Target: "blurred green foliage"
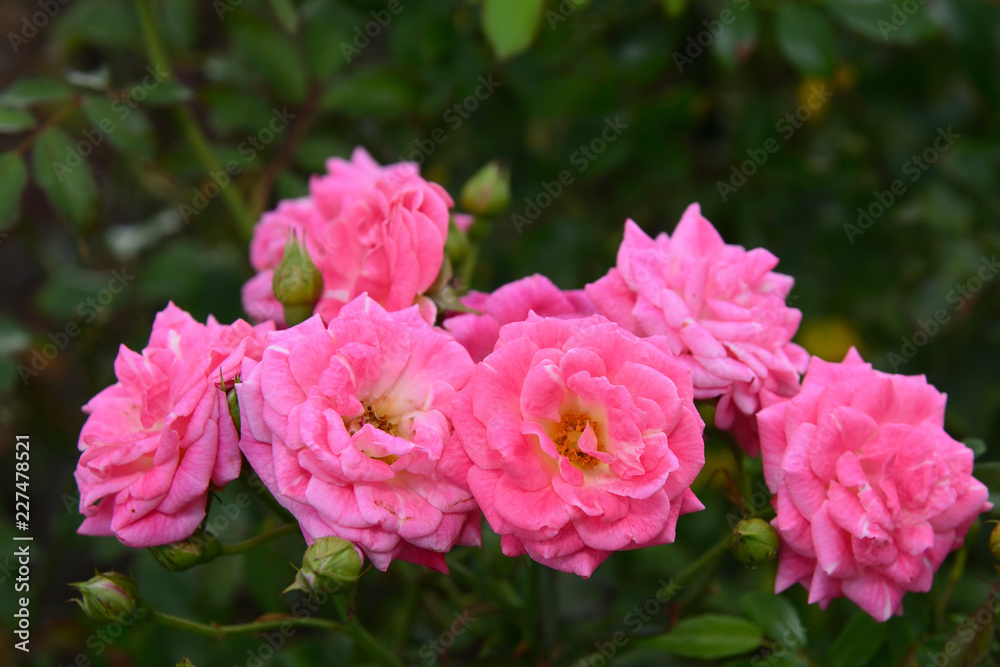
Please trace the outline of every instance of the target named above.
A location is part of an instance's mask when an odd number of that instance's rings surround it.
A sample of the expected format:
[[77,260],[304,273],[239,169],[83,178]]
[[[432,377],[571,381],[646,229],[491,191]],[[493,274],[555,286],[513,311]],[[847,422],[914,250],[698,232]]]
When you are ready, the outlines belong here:
[[[157,608],[205,621],[238,622],[290,606],[277,593],[291,581],[303,547],[298,536],[176,575],[109,538],[79,537],[73,471],[83,402],[112,381],[117,346],[144,347],[154,314],[172,300],[198,317],[240,318],[239,287],[251,275],[246,246],[253,221],[280,198],[300,196],[327,159],[363,144],[383,163],[412,158],[456,197],[466,179],[487,161],[497,158],[512,172],[512,206],[483,232],[473,288],[488,289],[537,271],[569,289],[596,279],[612,264],[626,217],[652,232],[671,231],[686,204],[696,200],[729,242],[772,250],[796,283],[791,302],[805,314],[799,341],[816,354],[837,359],[853,344],[880,369],[923,375],[949,396],[947,427],[956,438],[981,437],[992,461],[1000,434],[1000,283],[989,267],[1000,247],[1000,6],[983,0],[658,1],[586,0],[413,2],[409,0],[72,0],[11,0],[0,12],[0,273],[0,470],[12,471],[14,434],[31,434],[32,652],[25,663],[4,630],[0,660],[36,665],[172,665],[188,656],[197,666],[245,664],[260,653],[261,637],[211,639],[143,624],[106,643],[68,599],[67,582],[85,580],[94,568],[131,570]],[[726,448],[712,439],[698,491],[708,510],[680,520],[677,544],[614,556],[588,581],[501,556],[496,538],[488,537],[482,554],[459,549],[455,568],[490,575],[504,595],[519,596],[533,637],[463,576],[445,577],[402,563],[364,578],[357,611],[383,642],[414,664],[534,664],[542,646],[546,664],[602,664],[601,646],[621,665],[663,664],[656,642],[633,641],[674,628],[712,644],[720,633],[746,649],[771,647],[732,664],[922,665],[941,652],[963,617],[983,606],[995,577],[982,534],[970,536],[968,555],[946,560],[932,595],[906,597],[906,615],[880,627],[843,599],[821,613],[798,587],[784,596],[809,638],[778,657],[784,631],[753,615],[763,602],[740,603],[747,591],[772,591],[773,566],[745,571],[728,556],[660,605],[656,596],[665,582],[725,533],[738,504],[722,482],[734,466]],[[365,661],[348,639],[301,630],[267,664],[314,665]],[[223,531],[226,542],[248,537],[269,514],[256,502]],[[2,549],[0,627],[8,627],[15,605],[8,547]],[[479,620],[440,652],[426,648],[465,610]],[[0,544],[11,544],[13,506],[6,492]],[[215,504],[214,517],[252,488],[233,487]],[[1000,476],[987,465],[982,472],[1000,492]],[[948,581],[956,562],[964,563],[965,577]],[[657,607],[639,622],[634,609]],[[749,619],[726,620],[743,607]]]

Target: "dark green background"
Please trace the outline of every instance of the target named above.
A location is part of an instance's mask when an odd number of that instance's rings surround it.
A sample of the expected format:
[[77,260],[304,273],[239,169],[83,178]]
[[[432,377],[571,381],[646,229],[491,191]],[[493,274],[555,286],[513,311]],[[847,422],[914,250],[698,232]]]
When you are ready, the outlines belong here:
[[[949,396],[947,428],[957,439],[979,437],[991,448],[1000,437],[1000,290],[994,277],[959,307],[948,296],[1000,250],[1000,48],[1000,6],[982,0],[770,2],[632,1],[549,2],[526,51],[500,59],[484,34],[480,2],[402,2],[402,10],[348,63],[343,49],[388,3],[315,0],[288,2],[152,1],[154,24],[165,45],[172,81],[159,84],[121,121],[115,107],[145,78],[150,55],[132,2],[123,0],[73,0],[25,42],[14,39],[41,9],[37,2],[4,2],[0,12],[0,150],[13,151],[28,164],[23,192],[10,156],[0,172],[0,453],[1,489],[0,560],[11,551],[14,435],[32,436],[32,665],[69,664],[82,648],[95,665],[172,665],[186,654],[199,666],[243,664],[259,637],[215,641],[146,625],[129,631],[98,657],[85,641],[98,628],[69,603],[66,583],[87,578],[94,568],[132,570],[148,598],[162,608],[203,620],[242,621],[293,603],[277,599],[302,551],[299,538],[285,538],[278,546],[174,576],[109,538],[77,537],[73,470],[83,402],[111,381],[118,344],[143,348],[155,313],[172,300],[198,317],[240,318],[239,287],[250,275],[246,229],[221,195],[185,224],[178,207],[190,203],[210,172],[183,128],[193,120],[219,160],[246,164],[225,195],[243,201],[248,223],[281,198],[301,195],[326,158],[362,145],[384,163],[429,145],[422,172],[457,196],[465,179],[491,158],[512,170],[512,206],[483,229],[473,287],[486,290],[539,271],[567,289],[597,279],[612,265],[626,217],[650,232],[671,231],[685,207],[696,200],[729,242],[772,250],[796,281],[792,303],[804,312],[798,342],[826,358],[839,358],[852,343],[881,370],[940,308],[948,320],[899,371],[924,375]],[[708,467],[697,489],[709,511],[681,518],[678,544],[613,556],[589,582],[556,572],[542,581],[559,592],[541,625],[552,664],[568,664],[623,624],[627,614],[726,530],[725,515],[735,511],[714,468],[732,466],[725,449],[710,441]],[[418,649],[469,607],[479,619],[442,658],[443,663],[533,664],[516,628],[465,582],[401,564],[388,574],[369,573],[362,584],[360,617],[407,661],[426,665]],[[857,608],[842,599],[823,614],[797,588],[789,594],[808,629],[812,664],[925,664],[916,642],[936,652],[962,615],[982,604],[995,577],[981,533],[951,604],[933,614],[931,596],[907,596],[907,615],[878,630],[859,620],[830,648]],[[682,610],[737,612],[740,592],[769,589],[774,566],[747,572],[727,557],[719,572],[681,592],[681,602],[642,626],[641,635],[664,630]],[[346,640],[301,631],[270,665],[363,663]],[[53,183],[51,166],[107,117],[115,126],[63,183]],[[16,369],[73,321],[81,331],[26,385]],[[907,189],[853,244],[844,229],[898,178]],[[297,118],[247,164],[238,147],[285,106]],[[520,590],[538,567],[503,558],[495,541],[487,543],[486,568]],[[519,234],[513,219],[565,169],[574,181]],[[905,165],[949,127],[959,138],[914,182]],[[722,199],[718,184],[765,145],[774,149],[741,188]],[[599,136],[609,117],[628,125],[582,172],[576,151]],[[99,314],[79,305],[106,288],[115,269],[135,277]],[[457,126],[451,108],[474,93],[485,75],[501,85]],[[790,135],[781,121],[822,88],[833,95]],[[258,502],[223,535],[229,542],[250,535],[267,512]],[[14,604],[4,580],[0,627],[7,627]],[[17,659],[6,631],[0,641],[0,661]],[[679,70],[677,54],[695,55],[698,38],[710,45]],[[655,664],[640,650],[614,664]],[[844,654],[870,639],[872,650]]]

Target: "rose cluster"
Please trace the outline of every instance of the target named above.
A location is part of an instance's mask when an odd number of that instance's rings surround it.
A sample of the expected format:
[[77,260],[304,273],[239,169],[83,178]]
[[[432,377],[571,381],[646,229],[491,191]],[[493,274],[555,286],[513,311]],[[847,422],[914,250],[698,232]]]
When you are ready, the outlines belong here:
[[880,621],[900,611],[904,592],[929,590],[934,572],[988,505],[986,488],[972,476],[972,452],[943,431],[945,397],[922,378],[876,372],[853,350],[842,363],[822,362],[792,342],[802,314],[785,303],[794,280],[774,271],[779,259],[766,250],[730,245],[692,203],[671,235],[650,236],[627,220],[615,267],[584,289],[564,291],[540,274],[518,280],[489,293],[469,292],[458,302],[438,299],[440,287],[454,285],[445,249],[450,234],[464,234],[470,223],[443,188],[422,178],[413,163],[381,166],[359,148],[349,160],[333,158],[302,199],[280,202],[255,228],[249,257],[256,274],[243,288],[243,306],[253,322],[200,324],[172,303],[156,317],[148,346],[138,353],[122,347],[115,363],[116,382],[86,403],[76,478],[81,492],[82,534],[113,535],[131,547],[152,547],[188,538],[205,518],[209,493],[236,479],[245,460],[280,504],[296,518],[307,543],[332,535],[347,540],[379,570],[398,558],[447,572],[445,556],[455,545],[479,546],[482,517],[501,538],[501,551],[587,578],[612,552],[674,542],[679,516],[704,508],[690,488],[704,465],[704,424],[694,401],[714,402],[714,426],[733,435],[748,456],[761,455],[781,543],[776,588],[802,583],[815,603],[846,595]]

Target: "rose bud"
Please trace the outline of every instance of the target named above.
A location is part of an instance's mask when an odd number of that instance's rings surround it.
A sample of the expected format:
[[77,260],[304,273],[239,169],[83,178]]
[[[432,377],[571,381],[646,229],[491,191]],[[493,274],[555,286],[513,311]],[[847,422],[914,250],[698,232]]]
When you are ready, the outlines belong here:
[[729,547],[736,559],[744,565],[755,568],[773,560],[777,554],[779,545],[778,537],[773,527],[765,521],[759,518],[751,518],[739,521],[733,529]]
[[313,310],[323,291],[323,279],[318,269],[295,236],[290,235],[287,241],[282,259],[274,273],[272,284],[275,297],[282,305],[287,326],[292,326],[306,319],[313,314]]
[[168,570],[180,572],[215,559],[221,553],[221,546],[215,536],[199,528],[192,536],[184,540],[160,546],[152,547],[148,550],[155,560]]
[[319,593],[336,594],[360,579],[361,560],[356,548],[351,542],[337,537],[321,537],[308,547],[303,557],[302,568],[298,570],[294,582],[281,593],[285,593],[295,590],[299,590],[313,596]]
[[119,622],[125,617],[134,613],[138,610],[145,615],[145,605],[140,606],[138,600],[138,587],[131,577],[112,571],[97,574],[88,581],[69,584],[80,592],[81,599],[74,599],[89,617],[98,622],[103,623]]
[[487,216],[494,215],[502,211],[509,205],[510,197],[509,172],[502,170],[497,162],[490,162],[472,176],[463,187],[460,198],[464,208],[471,213],[478,216]]

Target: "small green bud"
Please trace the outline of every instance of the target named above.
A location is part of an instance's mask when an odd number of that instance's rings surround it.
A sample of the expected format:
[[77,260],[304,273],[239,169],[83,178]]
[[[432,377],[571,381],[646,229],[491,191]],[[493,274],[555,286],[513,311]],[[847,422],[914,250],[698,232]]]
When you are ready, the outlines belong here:
[[274,272],[272,286],[276,298],[283,305],[286,324],[292,326],[303,321],[313,314],[314,307],[323,291],[323,283],[322,276],[297,238],[290,234],[281,261]]
[[741,563],[747,566],[756,568],[773,560],[777,554],[779,546],[778,537],[773,527],[765,521],[759,518],[752,518],[739,521],[733,529],[729,547],[736,559]]
[[[112,571],[98,574],[86,582],[71,583],[70,585],[79,591],[81,598],[74,600],[89,617],[101,623],[119,622],[125,617],[134,613],[138,607],[138,587],[131,577]],[[144,615],[147,610],[144,605],[139,611]]]
[[295,590],[300,590],[312,596],[318,593],[336,594],[360,579],[361,561],[352,542],[335,537],[325,537],[317,540],[308,547],[303,557],[302,568],[298,570],[294,582],[282,592],[286,593]]
[[466,211],[478,216],[492,216],[504,210],[509,205],[510,197],[510,185],[509,172],[500,168],[499,164],[495,161],[487,164],[469,179],[463,187],[460,198],[462,205]]
[[167,569],[173,571],[183,571],[195,566],[215,559],[221,553],[221,546],[215,536],[199,528],[193,535],[185,540],[165,545],[148,548],[150,553],[157,562]]
[[177,663],[176,667],[196,667],[187,657],[181,659],[181,661]]

